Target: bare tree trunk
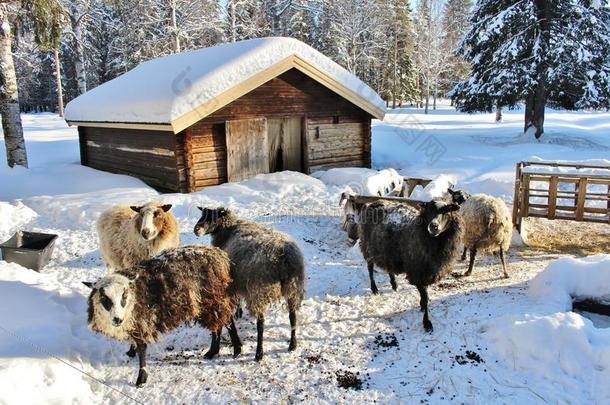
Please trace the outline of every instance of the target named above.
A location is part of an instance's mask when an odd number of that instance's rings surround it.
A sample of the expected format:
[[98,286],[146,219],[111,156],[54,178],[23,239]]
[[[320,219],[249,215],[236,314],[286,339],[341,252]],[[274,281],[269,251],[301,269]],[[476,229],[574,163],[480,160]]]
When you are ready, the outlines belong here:
[[236,42],[237,35],[236,30],[236,15],[235,0],[229,0],[230,23],[231,42]]
[[392,108],[394,109],[396,108],[397,94],[398,87],[397,85],[398,79],[397,81],[398,71],[397,65],[398,63],[398,36],[397,32],[398,28],[398,24],[396,20],[395,25],[394,39],[393,66],[393,81],[392,104]]
[[425,111],[424,109],[425,114],[428,114],[429,110],[430,98],[430,84],[428,79],[426,79],[425,99]]
[[61,77],[60,68],[60,63],[57,49],[54,49],[55,74],[56,76],[57,86],[58,108],[58,112],[60,117],[64,117],[64,111],[63,94]]
[[534,104],[534,94],[533,92],[529,94],[528,95],[526,99],[524,118],[524,133],[526,133],[533,124],[533,122],[532,124],[534,112],[533,114]]
[[502,107],[500,104],[496,104],[496,110],[495,121],[498,122],[502,122],[502,116],[503,114]]
[[87,80],[85,62],[84,47],[83,43],[84,39],[82,23],[84,22],[85,14],[79,16],[75,15],[78,11],[75,11],[71,16],[72,29],[74,34],[74,50],[75,54],[74,63],[76,74],[78,94],[84,94],[87,90]]
[[0,35],[0,111],[7,155],[7,162],[10,168],[16,165],[28,166],[26,149],[25,144],[20,116],[20,112],[17,81],[16,77],[11,46],[12,44],[11,31],[6,4],[0,4],[0,18],[1,22]]
[[536,129],[535,136],[537,140],[543,135],[544,131],[545,110],[547,94],[546,93],[546,84],[543,78],[538,84],[536,88],[536,94],[534,100],[533,111],[532,124]]
[[434,90],[433,99],[433,110],[436,110],[437,108],[437,103],[438,85],[438,80],[435,80]]
[[176,18],[176,4],[175,0],[170,0],[171,25],[173,40],[172,44],[174,53],[180,53],[180,40],[179,35]]

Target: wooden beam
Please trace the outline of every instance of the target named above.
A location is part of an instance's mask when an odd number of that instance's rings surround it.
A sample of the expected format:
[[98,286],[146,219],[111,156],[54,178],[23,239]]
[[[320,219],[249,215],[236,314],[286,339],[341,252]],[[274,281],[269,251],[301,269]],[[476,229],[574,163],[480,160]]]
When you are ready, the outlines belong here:
[[70,126],[75,125],[81,127],[113,128],[136,129],[146,130],[165,131],[169,131],[173,132],[172,126],[170,124],[154,123],[130,123],[108,122],[79,121],[66,121]]
[[415,208],[419,208],[420,204],[425,201],[409,199],[408,198],[381,196],[368,196],[356,195],[348,197],[358,204],[363,204],[372,203],[378,201],[390,201],[394,202],[408,205]]
[[586,199],[587,187],[587,177],[582,177],[579,182],[578,187],[578,195],[576,201],[576,212],[575,217],[577,221],[581,221],[583,219]]
[[555,215],[557,199],[558,176],[551,176],[549,184],[548,205],[548,219],[555,219]]

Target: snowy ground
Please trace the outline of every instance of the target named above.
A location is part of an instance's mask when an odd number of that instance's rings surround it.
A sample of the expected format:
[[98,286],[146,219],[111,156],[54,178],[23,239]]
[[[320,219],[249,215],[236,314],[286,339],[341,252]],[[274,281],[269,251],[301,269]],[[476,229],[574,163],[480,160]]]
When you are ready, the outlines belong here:
[[[59,234],[52,262],[39,274],[0,260],[0,404],[53,402],[58,403],[161,403],[292,402],[339,403],[374,401],[385,403],[480,403],[499,402],[608,403],[610,392],[604,387],[610,368],[610,329],[600,329],[578,314],[560,312],[568,309],[541,295],[540,280],[530,289],[530,281],[558,256],[522,248],[512,250],[509,256],[511,279],[503,280],[496,256],[482,256],[471,279],[449,277],[432,289],[431,317],[435,327],[433,335],[422,332],[417,292],[401,278],[398,292],[392,292],[386,275],[377,274],[381,296],[370,296],[366,268],[340,229],[340,211],[336,204],[343,185],[328,185],[315,178],[295,173],[276,173],[187,195],[157,193],[136,179],[101,172],[79,166],[77,134],[52,115],[24,115],[30,170],[0,168],[0,239],[7,239],[17,227]],[[98,253],[94,222],[101,211],[115,203],[144,201],[154,198],[171,203],[181,226],[182,243],[210,242],[191,234],[197,215],[196,205],[227,205],[239,214],[290,233],[299,243],[307,259],[307,296],[300,314],[299,349],[288,354],[288,316],[280,304],[269,313],[265,343],[266,358],[260,363],[254,363],[255,326],[248,316],[237,323],[245,344],[242,357],[233,359],[226,341],[219,358],[207,362],[202,357],[209,344],[209,332],[186,327],[168,335],[149,350],[149,384],[137,390],[134,386],[138,364],[124,355],[127,347],[90,332],[86,325],[86,289],[80,281],[93,280],[106,273]],[[455,177],[459,186],[473,192],[484,191],[511,199],[515,161],[538,157],[552,159],[598,159],[610,156],[610,114],[549,112],[545,145],[520,137],[521,113],[507,113],[503,124],[495,124],[491,115],[464,116],[446,108],[426,116],[410,108],[387,114],[386,122],[374,124],[373,161],[376,168],[394,167],[404,175],[436,177],[443,173]],[[553,324],[573,334],[537,357],[538,336],[553,336]],[[363,382],[361,390],[339,388],[337,374],[352,372]],[[594,264],[609,271],[610,256],[598,256]],[[610,279],[599,277],[600,291],[610,292]],[[565,261],[553,267],[580,268],[587,265]],[[459,263],[454,272],[464,272],[464,265]],[[563,357],[580,360],[566,364]],[[579,376],[575,369],[588,369]],[[587,356],[577,354],[588,349]]]

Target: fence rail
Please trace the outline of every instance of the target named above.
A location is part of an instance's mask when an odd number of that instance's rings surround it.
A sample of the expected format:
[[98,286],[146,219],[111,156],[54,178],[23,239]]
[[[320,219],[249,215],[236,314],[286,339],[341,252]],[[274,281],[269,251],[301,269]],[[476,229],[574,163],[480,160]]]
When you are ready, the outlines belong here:
[[523,161],[516,164],[516,170],[513,213],[513,222],[520,232],[523,218],[530,217],[538,217],[550,219],[561,219],[586,222],[610,223],[610,165],[588,165],[580,163],[534,162]]

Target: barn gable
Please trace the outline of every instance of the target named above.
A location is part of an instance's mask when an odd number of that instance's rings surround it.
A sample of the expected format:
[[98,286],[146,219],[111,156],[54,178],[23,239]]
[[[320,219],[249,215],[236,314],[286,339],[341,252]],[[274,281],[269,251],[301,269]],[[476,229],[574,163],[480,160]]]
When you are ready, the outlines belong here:
[[270,80],[291,69],[296,69],[366,111],[375,118],[382,119],[385,113],[384,102],[373,90],[356,77],[322,54],[301,42],[290,38],[261,38],[216,46],[168,56],[145,62],[131,71],[92,90],[71,101],[66,107],[66,119],[68,123],[83,126],[125,127],[167,130],[177,133]]

